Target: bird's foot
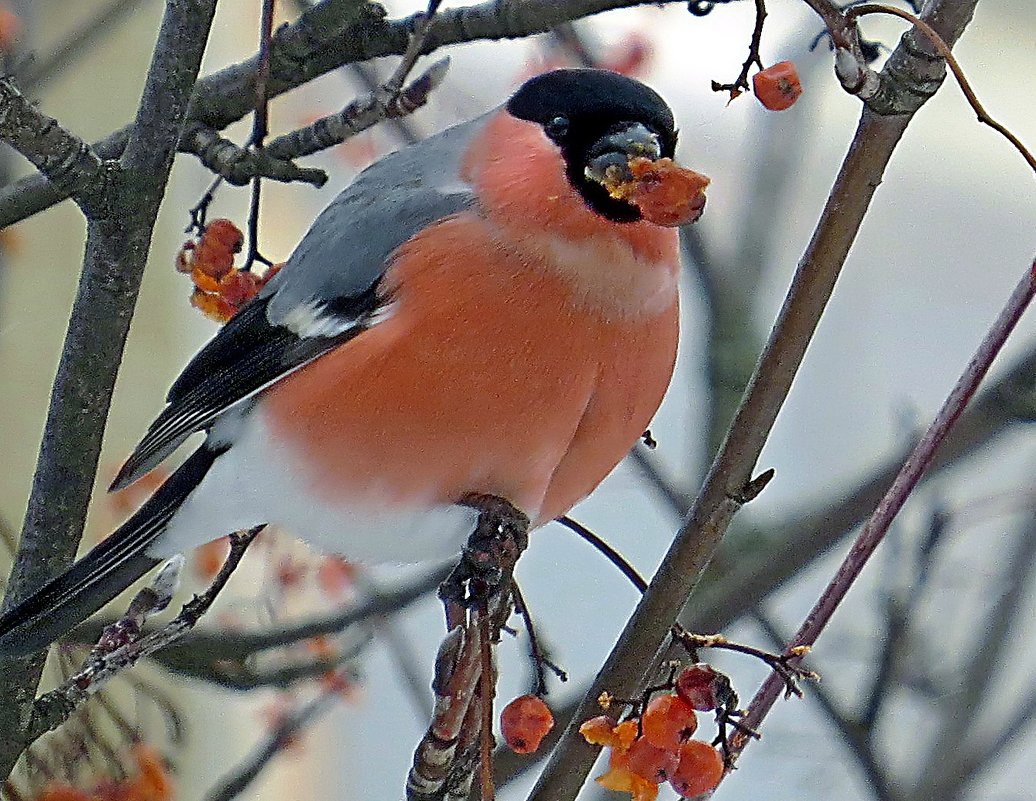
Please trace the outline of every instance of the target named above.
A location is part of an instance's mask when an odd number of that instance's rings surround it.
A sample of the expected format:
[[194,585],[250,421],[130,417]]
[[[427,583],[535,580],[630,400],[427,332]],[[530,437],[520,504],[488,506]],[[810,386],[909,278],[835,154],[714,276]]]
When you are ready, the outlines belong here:
[[460,503],[478,510],[479,516],[475,529],[470,536],[457,565],[440,587],[439,596],[446,604],[457,604],[466,608],[481,606],[502,589],[509,589],[513,566],[528,544],[529,518],[507,500],[495,496],[474,494],[465,497]]

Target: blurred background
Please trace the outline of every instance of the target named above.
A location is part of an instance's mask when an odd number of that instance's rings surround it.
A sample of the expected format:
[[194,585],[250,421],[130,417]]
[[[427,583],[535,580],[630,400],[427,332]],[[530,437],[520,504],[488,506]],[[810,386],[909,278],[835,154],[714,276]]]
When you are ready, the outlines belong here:
[[[806,93],[790,111],[768,113],[749,95],[729,104],[709,83],[732,81],[744,59],[754,19],[752,3],[734,2],[698,19],[679,4],[609,12],[548,36],[449,48],[451,71],[428,105],[399,126],[384,124],[308,161],[331,175],[325,188],[265,184],[260,249],[276,262],[285,259],[319,210],[372,158],[501,103],[520,80],[547,65],[576,63],[580,47],[598,63],[627,69],[666,96],[679,119],[681,162],[712,177],[707,212],[689,235],[680,364],[671,391],[652,429],[658,447],[626,462],[572,515],[608,540],[649,576],[664,553],[732,411],[730,383],[747,377],[815,224],[859,117],[859,102],[839,90],[825,43],[809,51],[822,27],[801,2],[773,0],[763,39],[763,61],[796,60]],[[853,507],[857,490],[889,466],[932,417],[1034,253],[1036,202],[1032,175],[1008,144],[980,124],[950,81],[915,119],[896,153],[760,464],[777,477],[742,514],[702,597],[712,605],[696,619],[748,643],[779,650],[772,638],[793,632],[844,553],[848,523],[871,510]],[[824,680],[801,700],[781,702],[720,792],[723,798],[1036,799],[1029,766],[1036,757],[1033,568],[1036,563],[1036,438],[1027,423],[1036,400],[1024,394],[1005,402],[977,446],[920,488],[810,659]],[[443,630],[441,606],[430,596],[394,618],[373,623],[371,641],[347,633],[340,649],[362,641],[340,701],[322,706],[293,746],[279,754],[240,798],[377,799],[400,796],[414,747],[427,725],[431,663]],[[2,232],[0,274],[0,374],[5,392],[0,425],[6,468],[0,472],[0,520],[17,531],[25,508],[49,394],[81,262],[85,225],[77,208],[68,201]],[[189,305],[190,282],[173,267],[190,215],[212,178],[193,157],[180,155],[164,202],[111,413],[87,538],[106,535],[121,512],[102,492],[157,410],[179,369],[216,328]],[[18,52],[44,59],[104,11],[112,12],[94,40],[25,88],[47,113],[91,142],[133,118],[164,3],[154,0],[29,0],[5,4],[19,19]],[[575,698],[606,656],[636,600],[635,593],[603,559],[558,526],[537,531],[517,575],[551,655],[571,677],[549,695],[556,708]],[[147,666],[137,671],[183,718],[181,743],[128,687],[122,702],[131,729],[140,723],[173,763],[179,799],[201,799],[250,756],[277,721],[308,703],[312,687],[237,692]],[[1035,11],[1029,0],[984,0],[955,52],[987,109],[1031,147],[1036,144]],[[256,580],[235,580],[206,626],[252,626],[327,609],[328,597],[284,583],[283,564],[313,564],[286,536],[243,566]],[[347,67],[272,103],[273,131],[292,130],[368,91],[362,74]],[[221,3],[202,73],[244,60],[256,51],[259,2]],[[530,677],[524,634],[500,647],[501,701],[526,691]],[[997,382],[1036,349],[1036,320],[1024,319],[988,381]],[[747,701],[766,671],[748,658],[714,657]],[[209,212],[245,224],[248,190],[223,187]],[[377,569],[344,594],[360,598],[368,580],[386,588],[411,579],[416,570]],[[903,25],[868,18],[867,37],[894,47]],[[503,798],[523,798],[537,773],[532,768],[500,790]],[[18,178],[29,171],[16,155],[3,153],[3,171]],[[392,17],[418,11],[423,3],[386,3]],[[384,78],[396,63],[383,58],[367,72]],[[1025,389],[1036,387],[1036,367],[1020,372]],[[237,142],[247,139],[249,123],[225,132]],[[298,8],[284,0],[281,19],[294,18]],[[590,783],[586,797],[607,794]]]

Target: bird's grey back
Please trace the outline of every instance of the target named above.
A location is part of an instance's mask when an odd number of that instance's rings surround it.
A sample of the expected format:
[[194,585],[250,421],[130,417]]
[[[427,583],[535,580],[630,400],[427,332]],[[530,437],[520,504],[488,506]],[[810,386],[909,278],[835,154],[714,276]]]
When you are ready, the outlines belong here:
[[364,293],[383,276],[389,254],[427,225],[471,206],[474,202],[473,190],[460,177],[461,160],[488,114],[451,128],[383,158],[366,169],[323,210],[291,256],[284,268],[264,289],[263,295],[272,295],[268,311],[270,322],[277,324],[296,308],[315,299],[347,299]]

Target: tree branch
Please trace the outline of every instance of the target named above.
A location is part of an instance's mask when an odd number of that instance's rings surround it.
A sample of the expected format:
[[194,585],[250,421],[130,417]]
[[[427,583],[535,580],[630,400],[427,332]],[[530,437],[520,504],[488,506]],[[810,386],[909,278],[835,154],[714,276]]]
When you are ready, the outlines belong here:
[[[376,13],[379,7],[357,0],[325,0],[302,14],[297,21],[276,31],[271,52],[269,94],[271,99],[344,65],[386,55],[400,55],[405,52],[417,15],[387,22]],[[444,10],[436,17],[423,52],[462,42],[522,37],[545,32],[558,24],[617,8],[658,3],[656,0],[491,0],[477,5]],[[254,107],[254,85],[259,57],[255,57],[224,69],[199,81],[191,101],[189,120],[219,131],[251,112]],[[4,227],[52,206],[67,196],[38,176],[28,177],[0,190],[0,227]],[[124,128],[93,144],[100,158],[117,158],[124,148],[129,128]]]
[[[87,240],[83,269],[55,381],[20,544],[4,601],[9,606],[67,566],[77,550],[93,483],[112,392],[150,244],[153,227],[212,22],[216,0],[168,0],[135,124],[129,133],[125,156],[112,171],[101,214],[88,217]],[[26,743],[29,708],[42,668],[44,654],[3,664],[0,703],[0,778],[6,778]]]
[[[1025,273],[926,433],[903,465],[895,480],[863,528],[852,548],[823,594],[806,618],[789,647],[812,646],[837,608],[928,466],[934,453],[963,410],[1036,292],[1036,259]],[[777,698],[783,682],[772,673],[752,701],[743,722],[756,729]],[[735,757],[748,743],[736,733],[731,752]]]
[[[339,633],[350,626],[402,610],[411,604],[422,599],[439,586],[449,573],[452,566],[445,566],[396,589],[381,589],[377,594],[360,603],[335,610],[323,616],[288,625],[280,629],[254,632],[245,631],[193,632],[179,642],[162,651],[156,658],[169,669],[192,673],[199,665],[222,661],[239,662],[264,651],[296,643],[314,637]],[[94,643],[106,623],[90,621],[75,629],[69,636],[73,642]]]
[[[686,521],[637,608],[554,751],[531,796],[534,801],[562,801],[576,796],[597,756],[597,750],[583,742],[577,731],[579,722],[595,715],[598,695],[606,690],[619,697],[632,697],[685,602],[711,558],[736,511],[740,508],[739,498],[784,401],[889,159],[910,121],[911,115],[883,118],[866,109],[812,239],[794,277],[789,293],[727,436]],[[955,41],[964,25],[958,30],[939,31],[947,42]]]
[[88,215],[101,213],[98,203],[103,198],[107,183],[105,165],[88,144],[64,128],[54,119],[41,112],[19,90],[9,76],[0,76],[0,139],[9,144],[34,165],[50,183],[75,200]]
[[185,605],[176,617],[158,630],[108,651],[99,646],[95,648],[81,670],[70,678],[61,686],[37,698],[33,705],[32,718],[28,734],[30,742],[64,722],[79,705],[103,688],[108,681],[135,664],[142,658],[160,650],[179,639],[196,625],[198,621],[208,610],[224,587],[243,557],[248,547],[264,526],[259,527],[231,536],[231,548],[226,560],[208,588]]

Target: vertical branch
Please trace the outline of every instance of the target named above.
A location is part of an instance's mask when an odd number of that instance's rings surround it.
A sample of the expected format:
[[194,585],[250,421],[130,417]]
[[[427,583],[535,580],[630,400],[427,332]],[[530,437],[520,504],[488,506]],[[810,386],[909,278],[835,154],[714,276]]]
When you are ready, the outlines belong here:
[[[216,0],[168,0],[137,115],[121,162],[106,164],[106,193],[99,207],[90,211],[83,269],[52,393],[25,521],[5,603],[10,605],[71,563],[81,537],[115,379],[140,284],[155,221],[215,11]],[[24,745],[30,707],[42,667],[43,655],[5,663],[0,684],[0,778],[7,777]]]
[[[253,127],[249,143],[250,147],[258,151],[262,150],[265,139],[268,134],[270,61],[275,0],[263,0],[260,34],[259,60],[257,68],[255,87],[255,109],[253,117]],[[269,265],[269,261],[259,255],[258,230],[261,197],[262,177],[256,174],[252,179],[248,220],[248,248],[246,261],[243,270],[250,270],[256,261]]]

